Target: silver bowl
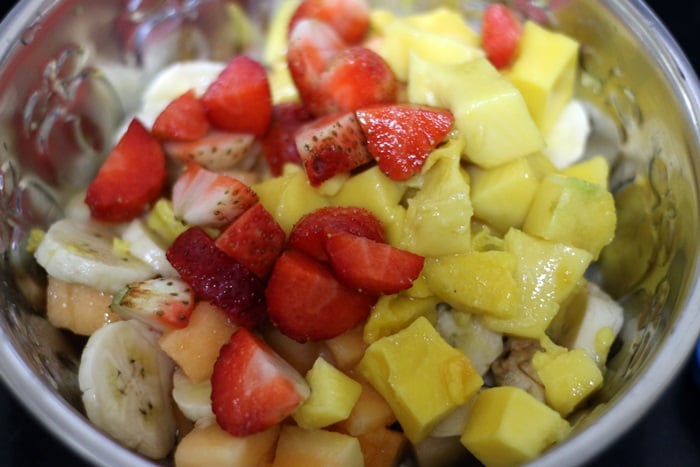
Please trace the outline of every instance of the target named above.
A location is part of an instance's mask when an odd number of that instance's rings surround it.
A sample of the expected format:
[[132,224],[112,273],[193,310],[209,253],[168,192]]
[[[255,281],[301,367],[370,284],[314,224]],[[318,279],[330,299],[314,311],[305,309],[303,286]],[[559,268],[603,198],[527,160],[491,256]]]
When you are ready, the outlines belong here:
[[[108,149],[112,133],[136,105],[133,95],[161,68],[172,61],[198,57],[224,60],[239,51],[262,52],[226,23],[224,1],[204,0],[78,1],[28,0],[20,2],[0,25],[0,275],[0,375],[17,397],[48,429],[90,463],[105,465],[152,465],[151,461],[125,449],[94,428],[83,415],[76,378],[82,340],[53,328],[43,317],[44,276],[24,249],[31,227],[44,227],[62,216],[66,200],[90,179]],[[532,463],[539,466],[584,464],[629,429],[652,405],[684,365],[700,333],[700,292],[697,287],[700,166],[700,89],[696,75],[673,39],[641,0],[515,0],[511,3],[530,17],[569,34],[581,42],[581,78],[577,92],[596,116],[591,150],[605,155],[612,162],[612,186],[620,212],[617,240],[604,252],[598,268],[591,272],[624,307],[627,320],[609,360],[605,387],[575,424],[573,435]],[[398,11],[448,3],[476,15],[486,1],[391,1],[379,2]],[[242,3],[257,27],[264,29],[275,3],[252,0]]]

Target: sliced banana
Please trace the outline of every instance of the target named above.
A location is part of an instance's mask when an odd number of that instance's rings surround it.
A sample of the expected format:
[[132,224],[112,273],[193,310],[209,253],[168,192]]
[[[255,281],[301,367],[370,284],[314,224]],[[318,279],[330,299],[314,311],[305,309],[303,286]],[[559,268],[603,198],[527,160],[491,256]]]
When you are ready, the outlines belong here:
[[545,153],[558,169],[562,169],[580,160],[584,154],[587,141],[591,131],[591,126],[588,113],[583,103],[577,100],[571,100],[562,111],[559,117],[545,138],[546,144]]
[[131,282],[140,281],[155,276],[155,271],[149,266],[133,256],[117,252],[113,247],[114,232],[99,224],[90,221],[66,218],[56,222],[49,228],[35,252],[35,258],[48,274],[64,281],[86,285],[105,292],[115,293]]
[[150,229],[142,219],[134,219],[128,226],[122,235],[123,239],[129,242],[131,254],[150,266],[163,277],[179,277],[179,275],[166,258],[166,248],[161,240]]
[[125,446],[153,459],[161,459],[168,455],[175,445],[176,425],[170,395],[172,384],[173,363],[158,347],[158,334],[134,319],[107,324],[91,335],[82,353],[78,378],[86,413],[91,422]]
[[173,398],[180,410],[187,419],[196,422],[200,422],[214,419],[214,414],[211,407],[211,383],[209,379],[199,382],[194,382],[189,378],[178,368],[176,368],[173,375],[173,389],[172,394]]

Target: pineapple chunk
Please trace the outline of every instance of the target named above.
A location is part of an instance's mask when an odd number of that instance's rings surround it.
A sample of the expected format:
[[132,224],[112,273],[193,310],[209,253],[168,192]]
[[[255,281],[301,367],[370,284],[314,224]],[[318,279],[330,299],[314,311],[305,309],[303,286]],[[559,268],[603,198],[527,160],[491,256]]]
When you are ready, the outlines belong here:
[[186,224],[175,216],[171,200],[165,198],[161,198],[156,202],[146,218],[146,224],[148,228],[162,238],[166,245],[170,245],[176,238],[188,228]]
[[516,159],[508,163],[489,169],[482,169],[476,166],[472,166],[468,169],[471,180],[471,198],[475,216],[486,222],[500,232],[505,232],[512,227],[521,228],[533,198],[541,180],[545,175],[555,172],[556,168],[551,163],[542,153],[537,152],[529,156]]
[[440,421],[457,407],[467,402],[483,384],[483,380],[464,353],[447,344],[427,319],[421,316],[405,329],[391,336],[382,338],[369,346],[363,358],[358,365],[358,370],[386,400],[393,410],[407,437],[415,443],[425,438]]
[[339,431],[354,436],[359,436],[391,425],[396,422],[396,418],[391,408],[383,397],[365,380],[359,375],[355,375],[362,387],[361,393],[348,418],[337,423],[333,427],[334,431]]
[[405,22],[412,26],[425,31],[433,32],[458,41],[462,43],[478,47],[480,43],[480,38],[476,32],[468,25],[462,13],[454,9],[443,6],[439,6],[428,11],[417,13],[404,17]]
[[535,121],[542,132],[547,133],[573,94],[577,72],[579,46],[576,41],[560,33],[550,31],[531,21],[526,21],[519,44],[518,57],[506,74],[508,79],[520,90]]
[[46,294],[46,311],[48,321],[55,327],[65,329],[79,335],[88,336],[104,325],[122,319],[119,315],[111,310],[112,295],[82,284],[66,282],[49,275]]
[[401,294],[380,296],[364,326],[363,336],[365,343],[370,344],[382,338],[393,334],[405,328],[416,319],[421,316],[427,317],[430,322],[436,322],[436,306],[439,300],[432,296],[425,298],[415,298]]
[[308,429],[322,428],[347,418],[361,394],[362,388],[361,384],[351,378],[336,368],[322,357],[318,357],[313,366],[305,376],[311,390],[311,394],[297,409],[292,416],[300,427]]
[[272,459],[280,429],[279,425],[274,426],[268,430],[245,437],[235,437],[219,427],[215,422],[204,425],[196,425],[178,444],[174,456],[175,465],[179,467],[198,466],[219,467],[217,466],[257,467]]
[[281,62],[286,62],[287,40],[289,25],[292,17],[301,0],[284,0],[278,3],[268,27],[263,54],[263,60],[265,64],[270,65]]
[[228,342],[236,326],[228,317],[225,312],[206,301],[200,301],[193,310],[187,327],[164,332],[159,339],[159,344],[161,348],[170,358],[174,360],[187,377],[194,382],[200,382],[209,379],[213,371],[213,367],[222,346]]
[[593,358],[584,349],[564,350],[556,350],[535,353],[532,360],[532,364],[544,386],[545,392],[545,400],[549,406],[558,411],[562,416],[566,417],[582,402],[599,389],[603,382],[603,376],[600,369]]
[[606,189],[608,188],[609,166],[607,160],[602,156],[598,155],[590,158],[568,167],[561,171],[562,174],[568,176],[575,177],[600,186]]
[[544,139],[529,113],[526,103],[519,91],[484,58],[478,58],[468,62],[454,65],[439,64],[412,54],[409,68],[408,97],[411,102],[449,108],[455,116],[455,128],[465,137],[464,157],[483,168],[491,168],[544,149]]
[[461,442],[477,459],[487,466],[515,466],[531,460],[552,444],[562,440],[570,431],[569,423],[555,411],[539,401],[522,389],[510,386],[487,388],[478,394],[471,410]]
[[602,248],[611,242],[614,236],[617,221],[614,198],[606,188],[578,178],[557,174],[553,174],[544,178],[539,186],[523,224],[522,230],[531,235],[548,240],[573,246],[590,252],[596,260]]
[[364,463],[365,467],[388,467],[398,465],[397,462],[408,443],[405,437],[399,432],[383,427],[373,431],[365,433],[358,437],[364,457]]
[[340,433],[320,429],[308,430],[293,425],[284,425],[281,430],[272,467],[364,467],[364,460],[360,444],[357,438]]

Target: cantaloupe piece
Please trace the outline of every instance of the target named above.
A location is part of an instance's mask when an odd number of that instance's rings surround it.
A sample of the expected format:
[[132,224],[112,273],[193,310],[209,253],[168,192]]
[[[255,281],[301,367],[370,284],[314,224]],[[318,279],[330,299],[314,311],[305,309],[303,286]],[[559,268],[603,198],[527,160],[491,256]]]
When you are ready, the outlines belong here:
[[273,467],[364,467],[364,460],[359,440],[354,437],[344,434],[320,429],[308,430],[292,425],[286,425],[282,427],[277,445]]
[[88,336],[104,325],[122,319],[119,315],[111,311],[110,306],[112,299],[112,295],[81,284],[65,282],[49,275],[48,280],[46,309],[48,321],[56,327],[68,330],[76,334]]

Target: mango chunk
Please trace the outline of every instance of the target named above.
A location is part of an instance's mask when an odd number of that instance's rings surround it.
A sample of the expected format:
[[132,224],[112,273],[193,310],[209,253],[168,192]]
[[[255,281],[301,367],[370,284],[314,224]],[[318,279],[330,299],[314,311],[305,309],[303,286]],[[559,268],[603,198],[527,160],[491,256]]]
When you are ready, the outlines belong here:
[[455,127],[464,137],[466,141],[463,154],[466,159],[484,168],[494,167],[543,149],[545,140],[530,114],[523,97],[516,87],[495,69],[486,58],[477,58],[467,62],[451,65],[441,64],[415,55],[411,56],[409,67],[408,98],[412,102],[449,108],[455,116]]
[[562,440],[570,431],[569,423],[555,411],[539,401],[522,389],[511,386],[501,386],[485,389],[478,394],[471,410],[461,442],[473,455],[487,467],[512,466],[524,463],[535,458],[550,445]]
[[597,259],[603,247],[610,243],[614,237],[617,220],[614,197],[606,188],[579,178],[557,174],[553,174],[544,178],[538,188],[523,224],[522,230],[527,233],[550,241],[563,243],[588,251]]
[[384,295],[379,298],[364,326],[363,339],[368,345],[384,337],[389,336],[405,328],[419,317],[423,316],[433,323],[437,320],[436,307],[438,300],[435,296],[419,298],[398,294],[396,295]]
[[308,430],[292,425],[285,425],[281,429],[274,460],[271,467],[364,467],[364,460],[360,443],[357,438],[344,434],[320,429]]
[[609,171],[609,166],[607,160],[602,156],[598,155],[572,165],[562,170],[561,174],[581,179],[600,186],[607,189],[608,185]]
[[547,133],[573,94],[577,72],[579,44],[569,37],[546,29],[531,21],[526,21],[520,41],[518,57],[506,75],[511,82],[519,89],[526,102],[532,116],[542,132]]
[[457,407],[467,402],[483,384],[483,380],[464,353],[447,344],[427,319],[421,316],[405,329],[393,335],[380,339],[369,346],[363,358],[358,365],[358,370],[386,400],[394,412],[406,435],[412,442],[416,443],[425,438],[439,421],[450,413]]

